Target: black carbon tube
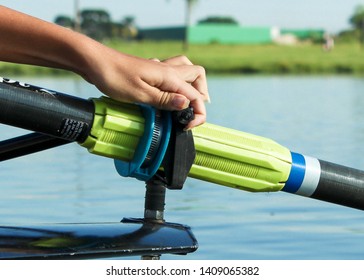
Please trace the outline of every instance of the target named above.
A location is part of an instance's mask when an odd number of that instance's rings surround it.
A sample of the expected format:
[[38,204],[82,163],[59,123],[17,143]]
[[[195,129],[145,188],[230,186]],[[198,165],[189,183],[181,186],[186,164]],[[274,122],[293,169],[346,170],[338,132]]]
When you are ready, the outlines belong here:
[[59,138],[53,137],[48,135],[37,133],[32,133],[6,140],[0,142],[0,161],[3,161],[34,153],[48,149],[71,143],[70,141]]
[[364,172],[360,170],[355,169],[324,161],[323,160],[319,160],[321,168],[321,176],[316,190],[311,197],[312,198],[359,209],[364,210]]
[[93,102],[64,94],[9,80],[0,78],[0,123],[38,132],[70,141],[74,141],[83,142],[89,134],[92,125],[94,113],[94,107]]
[[283,191],[320,200],[354,208],[364,210],[364,171],[332,163],[315,158],[296,153],[292,153],[292,168],[288,180],[284,186]]

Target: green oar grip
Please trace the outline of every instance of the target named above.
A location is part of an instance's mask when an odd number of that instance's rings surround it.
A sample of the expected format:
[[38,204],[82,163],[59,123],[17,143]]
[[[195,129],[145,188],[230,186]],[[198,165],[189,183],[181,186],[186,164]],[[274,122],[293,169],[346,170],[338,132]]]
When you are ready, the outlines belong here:
[[288,149],[269,139],[223,127],[207,123],[194,129],[193,133],[196,151],[196,158],[190,172],[189,176],[203,180],[231,187],[254,192],[263,191],[278,191],[282,189],[289,176],[291,165],[291,155]]
[[[257,192],[278,191],[282,189],[289,176],[291,165],[291,155],[289,150],[269,139],[207,123],[192,130],[196,152],[196,158],[189,173],[191,177],[218,184],[249,191]],[[95,106],[95,114],[94,123],[90,135],[82,145],[92,153],[126,161],[132,161],[139,142],[145,132],[146,121],[142,113],[140,106],[116,102],[107,98],[93,99]],[[167,128],[155,128],[161,129],[160,133],[170,133]]]
[[103,156],[127,161],[131,161],[133,157],[140,138],[143,134],[144,130],[145,120],[142,114],[141,108],[137,105],[118,102],[105,97],[102,97],[98,99],[92,99],[95,105],[95,112],[93,124],[88,138],[81,145],[86,148],[92,153]]

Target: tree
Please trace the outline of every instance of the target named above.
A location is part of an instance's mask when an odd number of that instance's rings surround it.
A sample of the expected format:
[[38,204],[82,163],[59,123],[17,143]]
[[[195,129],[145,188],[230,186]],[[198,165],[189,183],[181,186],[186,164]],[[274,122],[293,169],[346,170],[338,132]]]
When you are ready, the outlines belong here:
[[[54,22],[59,25],[76,30],[76,31],[84,33],[88,36],[100,41],[105,39],[116,38],[122,38],[127,40],[131,40],[136,39],[138,34],[138,30],[136,26],[134,16],[126,16],[122,21],[118,22],[113,22],[108,12],[104,10],[100,9],[89,9],[83,10],[79,12],[78,7],[75,7],[75,17],[79,19],[73,19],[68,16],[60,15],[55,18]],[[76,0],[75,3],[79,3]]]
[[73,28],[74,27],[74,23],[72,19],[68,16],[60,15],[56,17],[54,21],[57,24],[61,26],[69,28]]
[[353,15],[349,20],[350,24],[352,24],[355,29],[360,29],[363,27],[364,21],[364,5],[360,5],[356,7]]
[[119,25],[119,37],[120,37],[127,40],[132,40],[136,38],[138,34],[138,30],[135,23],[135,17],[133,16],[126,16],[121,22]]
[[204,19],[198,21],[198,24],[207,24],[211,23],[216,24],[227,24],[236,25],[240,24],[234,19],[235,18],[229,17],[211,16]]
[[360,38],[363,45],[364,43],[364,5],[360,5],[356,7],[353,15],[349,20],[349,21],[356,30],[358,30],[361,35]]
[[80,16],[81,20],[81,28],[84,33],[89,36],[97,40],[102,40],[106,38],[110,38],[112,35],[112,23],[111,18],[108,12],[104,10],[100,9],[96,10],[92,9],[81,10]]

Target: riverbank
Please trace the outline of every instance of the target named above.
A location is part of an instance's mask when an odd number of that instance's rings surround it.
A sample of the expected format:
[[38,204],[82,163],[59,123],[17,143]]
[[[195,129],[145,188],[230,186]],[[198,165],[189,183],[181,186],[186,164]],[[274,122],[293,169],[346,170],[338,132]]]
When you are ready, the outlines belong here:
[[[323,74],[347,74],[364,75],[364,48],[357,44],[337,44],[333,50],[329,52],[323,51],[320,45],[308,44],[293,46],[263,45],[220,45],[216,44],[208,45],[191,45],[187,51],[183,51],[181,42],[106,42],[106,44],[114,48],[127,53],[147,58],[157,58],[162,59],[179,54],[184,54],[188,56],[194,64],[203,65],[209,74]],[[0,76],[39,75],[66,75],[64,71],[45,68],[11,64],[7,63],[0,63]]]

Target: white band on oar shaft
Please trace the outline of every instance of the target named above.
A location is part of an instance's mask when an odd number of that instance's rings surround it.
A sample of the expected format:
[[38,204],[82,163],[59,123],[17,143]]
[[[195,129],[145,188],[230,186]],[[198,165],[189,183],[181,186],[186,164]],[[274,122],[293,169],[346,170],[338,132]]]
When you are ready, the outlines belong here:
[[306,156],[296,153],[292,153],[292,168],[287,182],[283,190],[284,191],[304,196],[309,197],[314,193],[318,186],[321,172],[321,168],[319,160],[315,158]]

